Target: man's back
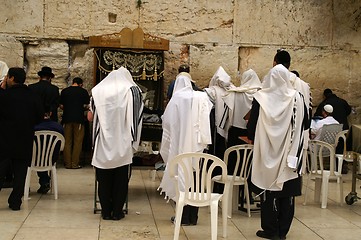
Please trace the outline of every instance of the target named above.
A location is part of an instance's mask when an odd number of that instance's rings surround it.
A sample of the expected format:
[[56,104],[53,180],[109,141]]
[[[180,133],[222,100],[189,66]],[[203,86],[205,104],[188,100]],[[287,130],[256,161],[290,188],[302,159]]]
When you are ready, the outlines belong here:
[[49,105],[52,113],[51,119],[58,122],[58,118],[57,109],[59,105],[59,88],[56,86],[45,80],[40,80],[39,82],[32,84],[29,85],[30,90],[31,89],[40,96],[43,106],[45,109]]
[[90,104],[89,103],[90,99],[87,91],[83,88],[79,86],[71,86],[67,88],[66,88],[61,92],[60,103],[63,107],[63,115],[62,122],[65,123],[71,123],[69,122],[78,123],[83,123],[84,121],[84,105]]

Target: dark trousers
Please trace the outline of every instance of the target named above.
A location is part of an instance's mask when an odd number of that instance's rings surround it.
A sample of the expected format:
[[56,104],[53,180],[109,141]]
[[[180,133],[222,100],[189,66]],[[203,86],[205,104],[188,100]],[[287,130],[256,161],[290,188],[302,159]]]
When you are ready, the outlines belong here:
[[268,235],[272,236],[276,236],[285,237],[289,230],[293,219],[295,207],[294,209],[295,200],[294,197],[275,197],[266,190],[266,195],[261,204],[261,227]]
[[22,203],[21,199],[24,193],[25,180],[27,172],[27,169],[28,165],[26,160],[24,159],[1,159],[0,162],[0,191],[2,187],[6,177],[6,175],[11,168],[13,168],[14,179],[13,180],[13,189],[8,199],[9,206],[20,207]]
[[50,179],[51,179],[48,173],[48,171],[45,171],[41,172],[37,172],[37,174],[39,178],[39,184],[42,186],[51,184],[50,183]]
[[125,203],[127,197],[128,189],[128,184],[129,180],[128,177],[129,165],[119,167],[112,169],[104,169],[96,168],[96,178],[98,182],[98,194],[102,210],[102,215],[108,217],[112,216],[117,217],[121,216],[123,213],[123,207]]
[[197,224],[198,216],[198,212],[199,208],[193,206],[187,205],[183,207],[183,210],[181,223],[184,224],[193,224],[193,225]]

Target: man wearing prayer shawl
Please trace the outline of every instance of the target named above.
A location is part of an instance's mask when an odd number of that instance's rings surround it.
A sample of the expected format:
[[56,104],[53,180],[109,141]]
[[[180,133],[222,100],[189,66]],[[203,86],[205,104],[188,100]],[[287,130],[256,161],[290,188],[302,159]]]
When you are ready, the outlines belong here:
[[92,116],[88,115],[88,119],[93,121],[93,153],[92,164],[96,170],[96,178],[99,184],[98,193],[101,206],[103,219],[108,220],[119,220],[124,217],[123,208],[128,191],[128,176],[129,166],[132,162],[133,152],[138,149],[142,124],[142,118],[143,104],[140,89],[133,80],[129,71],[123,67],[113,71],[91,90],[92,94],[91,106]]
[[[290,81],[291,75],[289,71],[283,64],[290,64],[290,56],[286,51],[276,53],[274,66],[265,77],[262,84],[262,89],[254,94],[254,98],[249,121],[247,125],[249,133],[248,138],[254,142],[254,149],[251,182],[264,194],[261,203],[261,226],[263,230],[259,230],[256,234],[257,236],[268,239],[285,239],[291,225],[294,214],[294,197],[301,195],[301,189],[302,179],[300,175],[304,142],[304,130],[308,128],[308,109],[301,93],[294,89]],[[277,61],[280,57],[283,61]]]
[[[183,72],[178,75],[176,79],[172,97],[166,107],[162,119],[162,124],[163,132],[161,144],[160,153],[166,165],[163,177],[159,189],[165,195],[166,199],[176,200],[175,184],[174,180],[170,178],[168,170],[168,165],[173,158],[179,154],[191,152],[201,152],[211,143],[210,124],[209,116],[212,106],[212,104],[206,93],[192,90],[191,77],[188,73]],[[196,225],[198,217],[198,208],[191,206],[185,206],[183,211],[182,220],[182,224],[190,225],[188,224]],[[192,168],[192,162],[190,159],[188,168]],[[184,181],[184,177],[180,176],[179,182]],[[181,190],[183,186],[179,186]]]
[[[253,95],[261,88],[262,84],[255,71],[251,69],[249,69],[242,74],[240,86],[229,89],[226,93],[222,98],[226,106],[224,109],[224,115],[228,117],[226,117],[226,121],[225,127],[228,134],[227,143],[227,147],[229,147],[241,144],[247,143],[240,139],[240,136],[247,136],[247,122],[244,118],[251,108],[253,99]],[[229,175],[233,173],[237,156],[234,152],[233,154],[230,154],[227,168]]]

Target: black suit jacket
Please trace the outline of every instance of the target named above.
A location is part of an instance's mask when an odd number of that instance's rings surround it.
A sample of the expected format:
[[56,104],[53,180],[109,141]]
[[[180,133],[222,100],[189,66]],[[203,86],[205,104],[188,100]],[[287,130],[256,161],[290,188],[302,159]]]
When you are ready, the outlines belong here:
[[16,85],[8,89],[0,91],[0,160],[5,158],[18,159],[29,161],[31,162],[34,133],[34,126],[38,123],[42,121],[44,115],[44,111],[39,97],[25,85],[21,84],[22,85]]
[[57,110],[59,106],[60,96],[59,92],[59,88],[48,81],[46,80],[40,80],[39,82],[32,84],[29,85],[30,90],[31,89],[39,95],[41,99],[42,105],[43,103],[43,108],[46,108],[46,106],[50,107],[51,113],[52,111],[51,119],[54,121],[58,121],[58,117]]

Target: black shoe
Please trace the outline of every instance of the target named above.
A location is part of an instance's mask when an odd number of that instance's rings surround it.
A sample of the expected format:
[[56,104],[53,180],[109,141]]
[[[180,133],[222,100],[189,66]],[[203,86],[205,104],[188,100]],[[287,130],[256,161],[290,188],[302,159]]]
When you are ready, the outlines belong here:
[[269,239],[274,240],[278,240],[281,239],[277,236],[273,236],[269,234],[268,235],[265,231],[261,230],[258,230],[256,233],[257,236],[261,238]]
[[125,216],[125,215],[122,211],[120,215],[113,215],[112,219],[116,221],[117,221],[124,218]]
[[111,217],[109,216],[102,216],[103,220],[111,220]]
[[20,206],[10,205],[9,203],[9,208],[13,210],[14,211],[19,211],[20,210]]
[[[181,226],[186,226],[195,225],[198,223],[193,224],[186,222],[181,222]],[[175,216],[172,216],[171,219],[171,221],[174,225],[175,223]]]
[[37,193],[42,194],[46,194],[50,189],[50,184],[43,184],[45,185],[41,185],[39,189],[38,188]]

